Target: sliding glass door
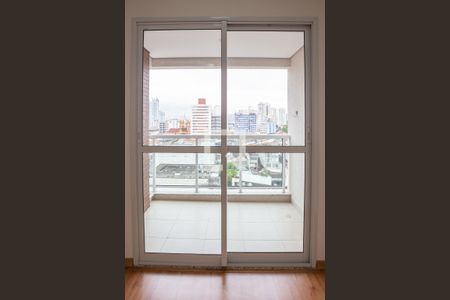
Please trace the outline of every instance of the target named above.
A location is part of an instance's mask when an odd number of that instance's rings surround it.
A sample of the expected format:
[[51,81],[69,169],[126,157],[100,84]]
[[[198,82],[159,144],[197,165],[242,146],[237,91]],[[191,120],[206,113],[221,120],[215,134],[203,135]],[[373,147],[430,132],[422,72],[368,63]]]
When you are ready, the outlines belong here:
[[255,265],[309,262],[311,143],[310,134],[310,78],[309,27],[295,24],[246,24],[223,21],[189,22],[147,23],[139,25],[137,37],[137,124],[138,134],[136,151],[137,163],[137,245],[140,264],[202,265],[219,266],[246,264]]

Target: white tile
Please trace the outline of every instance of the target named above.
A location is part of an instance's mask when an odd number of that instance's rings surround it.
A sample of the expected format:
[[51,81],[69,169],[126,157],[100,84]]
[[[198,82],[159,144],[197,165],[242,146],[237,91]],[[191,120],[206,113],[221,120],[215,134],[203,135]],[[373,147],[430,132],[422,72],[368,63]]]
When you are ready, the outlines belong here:
[[233,252],[243,252],[245,251],[245,247],[244,242],[243,240],[228,240],[227,242],[227,246],[228,250],[226,251]]
[[[151,206],[145,214],[145,252],[178,253],[187,253],[220,254],[221,244],[220,202],[180,201],[152,201]],[[232,202],[227,204],[228,228],[228,252],[301,252],[303,247],[303,217],[291,203],[240,203]]]
[[183,205],[178,205],[171,203],[160,203],[163,202],[170,202],[168,201],[156,201],[155,200],[156,204],[152,203],[146,213],[145,217],[146,219],[161,220],[176,220],[178,217]]
[[242,223],[242,229],[244,232],[244,236],[245,240],[281,240],[277,230],[272,222],[252,222],[250,223]]
[[206,236],[207,225],[208,221],[177,221],[174,225],[168,236],[169,238],[194,239],[204,239]]
[[220,222],[212,221],[214,222],[210,221],[207,224],[206,239],[220,239],[221,237],[221,224]]
[[155,238],[146,236],[145,239],[145,252],[161,252],[161,250],[163,246],[166,239],[160,238]]
[[244,242],[245,246],[245,251],[248,252],[283,252],[285,251],[285,247],[282,241],[247,241],[247,240]]
[[243,224],[239,222],[235,221],[232,221],[228,223],[227,234],[228,232],[228,238],[234,240],[243,240],[245,239],[243,227]]
[[178,217],[179,220],[193,221],[197,221],[220,220],[221,213],[220,210],[220,203],[202,202],[199,201],[199,203],[191,202],[182,208]]
[[279,239],[286,240],[301,240],[303,237],[303,223],[299,222],[276,222],[278,223],[274,223],[274,227],[276,228]]
[[294,241],[283,241],[283,243],[287,252],[302,252],[303,250],[303,241],[301,240],[298,240]]
[[146,219],[145,222],[145,236],[155,237],[160,238],[166,238],[171,230],[173,226],[175,223],[175,221],[165,220],[158,220]]
[[254,205],[252,206],[246,206],[241,208],[240,211],[240,216],[239,220],[242,222],[268,222],[272,221],[273,217],[273,213],[264,206],[262,205]]
[[227,206],[227,214],[228,222],[234,221],[238,221],[240,217],[240,213],[239,204],[233,203],[228,203]]
[[295,206],[289,203],[266,203],[267,210],[271,212],[273,221],[277,221],[290,222],[288,221],[296,222],[301,221],[303,220],[303,216]]
[[219,239],[206,239],[208,240],[204,240],[204,244],[203,253],[208,254],[221,254],[221,240]]
[[209,210],[210,208],[209,214],[209,221],[215,221],[220,222],[221,218],[221,203],[219,202],[212,202],[214,203],[210,203]]
[[162,249],[162,252],[169,253],[195,253],[199,254],[203,252],[204,239],[167,239]]

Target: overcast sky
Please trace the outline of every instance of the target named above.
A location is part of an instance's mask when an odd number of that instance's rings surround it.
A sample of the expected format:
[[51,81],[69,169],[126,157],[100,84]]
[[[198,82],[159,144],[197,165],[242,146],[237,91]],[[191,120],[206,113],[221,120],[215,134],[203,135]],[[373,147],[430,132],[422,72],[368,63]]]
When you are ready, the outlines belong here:
[[[150,97],[157,97],[160,101],[160,111],[164,111],[166,115],[166,119],[184,117],[189,118],[192,105],[196,104],[198,98],[206,98],[206,103],[212,106],[220,104],[221,93],[220,88],[220,69],[166,69],[162,70],[150,70]],[[273,108],[287,107],[287,69],[228,69],[228,112],[233,113],[240,109],[247,109],[250,105],[256,109],[259,102],[268,102]]]

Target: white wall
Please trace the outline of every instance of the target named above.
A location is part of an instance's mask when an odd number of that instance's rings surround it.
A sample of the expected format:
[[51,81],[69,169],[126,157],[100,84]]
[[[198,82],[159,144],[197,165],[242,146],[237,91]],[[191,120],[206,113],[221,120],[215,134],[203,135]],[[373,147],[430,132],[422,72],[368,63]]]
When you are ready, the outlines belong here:
[[325,0],[197,0],[125,0],[125,80],[126,146],[125,150],[126,158],[126,164],[125,169],[126,173],[125,190],[126,194],[125,205],[125,257],[133,257],[131,196],[132,190],[130,164],[130,114],[131,84],[130,79],[131,51],[131,22],[133,17],[218,17],[222,16],[237,17],[317,17],[319,22],[318,51],[318,59],[319,73],[314,75],[318,82],[318,103],[314,103],[319,115],[313,115],[313,122],[318,134],[318,139],[313,139],[314,154],[313,161],[313,167],[315,164],[319,183],[311,191],[317,195],[319,212],[318,221],[318,237],[316,247],[316,258],[320,260],[325,259],[325,145],[325,30]]
[[[304,145],[305,137],[305,125],[305,100],[304,77],[305,73],[304,66],[304,47],[302,47],[291,57],[290,66],[288,69],[288,105],[287,109],[288,115],[288,132],[291,137],[291,145]],[[300,154],[293,154],[289,154],[289,189],[292,196],[292,201],[300,210],[301,214],[303,214],[304,202],[304,180],[305,176],[304,161],[305,156]]]
[[304,63],[304,47],[301,47],[291,58],[290,66],[288,69],[288,107],[287,111],[288,115],[288,132],[291,137],[291,145],[304,145],[305,137],[305,109],[304,111],[305,103],[304,74],[305,74]]
[[[288,133],[290,134],[291,140],[290,138],[291,145],[304,145],[305,137],[305,90],[304,81],[305,77],[304,60],[304,47],[302,47],[291,57],[290,66],[288,69],[288,105],[287,109],[288,115]],[[304,183],[305,175],[304,162],[305,156],[301,154],[295,154],[293,153],[289,155],[289,189],[292,196],[292,202],[300,209],[300,213],[303,214],[304,202]]]

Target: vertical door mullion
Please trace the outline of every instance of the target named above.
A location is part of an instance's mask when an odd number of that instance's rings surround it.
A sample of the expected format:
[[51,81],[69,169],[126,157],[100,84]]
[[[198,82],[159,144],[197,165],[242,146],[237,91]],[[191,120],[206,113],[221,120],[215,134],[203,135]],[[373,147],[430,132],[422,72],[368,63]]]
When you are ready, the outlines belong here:
[[312,70],[311,47],[312,49],[311,40],[311,34],[310,27],[304,31],[304,72],[305,70],[304,83],[305,88],[304,90],[305,100],[304,104],[305,108],[305,140],[306,152],[304,156],[304,177],[304,207],[303,246],[303,250],[307,255],[308,258],[311,262],[311,249],[312,245],[311,240],[311,213],[312,201],[311,197],[312,171],[312,107]]
[[228,261],[227,250],[227,156],[226,158],[227,132],[227,22],[222,20],[221,33],[221,152],[221,162],[222,166],[221,179],[221,260],[222,266],[226,266]]

